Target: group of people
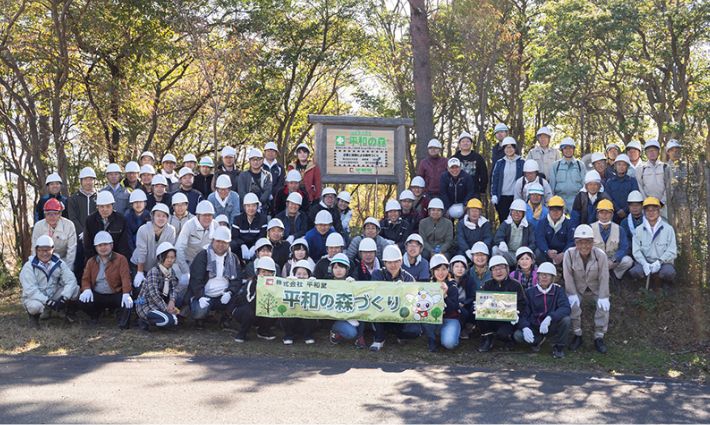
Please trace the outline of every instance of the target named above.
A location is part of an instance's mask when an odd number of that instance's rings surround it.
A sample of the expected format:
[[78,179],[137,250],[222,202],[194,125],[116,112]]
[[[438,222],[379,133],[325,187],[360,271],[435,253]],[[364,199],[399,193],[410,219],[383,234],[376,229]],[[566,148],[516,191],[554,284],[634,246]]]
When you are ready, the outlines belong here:
[[[389,332],[402,341],[425,335],[429,350],[456,348],[460,340],[480,336],[479,352],[490,351],[498,340],[507,348],[523,343],[537,350],[550,337],[553,357],[564,357],[566,349],[577,350],[582,346],[581,310],[586,296],[595,299],[594,347],[604,354],[610,306],[610,286],[619,285],[624,276],[652,279],[661,285],[671,285],[675,278],[676,243],[674,229],[663,216],[681,147],[673,139],[665,145],[669,163],[660,162],[658,140],[648,140],[642,148],[647,160],[642,161],[639,141],[629,143],[624,154],[618,144],[607,145],[605,153],[593,153],[590,167],[575,156],[575,141],[565,137],[557,149],[550,147],[552,133],[546,126],[537,131],[537,144],[522,160],[519,146],[504,124],[496,125],[491,168],[473,148],[473,137],[464,131],[456,142],[456,154],[450,158],[441,157],[443,146],[435,138],[428,143],[428,157],[420,162],[408,188],[386,202],[384,218],[366,217],[360,234],[351,234],[351,195],[322,185],[320,171],[307,144],[298,144],[294,161],[286,166],[278,162],[279,150],[273,142],[247,151],[248,169],[237,169],[235,148],[224,147],[217,168],[210,158],[185,154],[178,170],[176,156],[164,154],[158,174],[153,153],[144,151],[137,162],[107,165],[105,173],[106,186],[97,190],[97,173],[90,167],[80,170],[78,191],[67,199],[62,195],[63,181],[56,173],[46,177],[46,193],[38,200],[32,237],[33,254],[21,269],[22,301],[33,326],[56,310],[72,321],[80,309],[95,323],[106,310],[114,311],[121,329],[129,328],[134,311],[141,329],[174,327],[190,317],[198,329],[212,313],[222,326],[235,329],[237,342],[244,342],[253,327],[258,338],[273,340],[275,327],[283,328],[282,343],[292,345],[298,335],[312,345],[317,327],[328,326],[333,345],[351,341],[359,348],[366,348],[366,330],[372,333],[371,351],[381,351]],[[300,319],[274,319],[255,316],[257,277],[278,275],[285,278],[407,282],[433,281],[440,285],[445,305],[442,325],[372,323],[350,320],[330,322]],[[511,322],[476,320],[476,291],[513,292],[517,298],[517,318]],[[498,228],[485,215],[488,193],[498,215]]]

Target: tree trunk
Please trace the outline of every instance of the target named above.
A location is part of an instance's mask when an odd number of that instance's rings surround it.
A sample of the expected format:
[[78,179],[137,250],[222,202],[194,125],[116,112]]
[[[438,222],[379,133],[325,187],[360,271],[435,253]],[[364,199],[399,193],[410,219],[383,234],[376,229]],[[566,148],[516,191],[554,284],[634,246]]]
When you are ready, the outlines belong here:
[[433,119],[433,106],[432,83],[430,60],[430,47],[431,41],[428,26],[426,4],[424,0],[409,0],[411,17],[410,28],[413,58],[413,74],[415,93],[415,117],[416,149],[416,157],[418,162],[427,157],[427,142],[433,137],[434,126]]

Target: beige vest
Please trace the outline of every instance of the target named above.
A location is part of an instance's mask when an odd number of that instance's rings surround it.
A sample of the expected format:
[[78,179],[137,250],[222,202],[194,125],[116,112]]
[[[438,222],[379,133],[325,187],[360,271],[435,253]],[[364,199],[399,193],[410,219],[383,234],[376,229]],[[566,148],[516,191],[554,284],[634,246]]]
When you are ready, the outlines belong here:
[[609,258],[613,257],[616,253],[618,249],[620,241],[620,229],[618,224],[614,223],[609,224],[611,227],[609,236],[605,244],[601,234],[601,224],[597,221],[591,225],[594,237],[594,246],[604,251]]

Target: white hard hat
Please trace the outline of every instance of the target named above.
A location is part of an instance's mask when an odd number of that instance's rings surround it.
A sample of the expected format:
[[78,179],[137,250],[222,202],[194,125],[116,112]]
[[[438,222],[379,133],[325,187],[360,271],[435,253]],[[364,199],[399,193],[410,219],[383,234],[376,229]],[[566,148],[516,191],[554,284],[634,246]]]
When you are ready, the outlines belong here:
[[380,227],[380,224],[378,220],[376,218],[372,217],[367,217],[363,224],[363,227],[368,224],[372,224],[376,226],[379,230]]
[[640,191],[636,190],[630,192],[627,198],[627,202],[630,203],[635,202],[639,203],[643,203],[644,199],[644,198]]
[[298,192],[293,192],[288,195],[288,196],[286,200],[288,202],[294,203],[298,205],[302,205],[302,200],[303,202],[302,195]]
[[383,251],[382,260],[391,262],[396,261],[402,261],[402,254],[399,248],[396,244],[386,245]]
[[105,172],[106,174],[111,173],[122,173],[121,168],[118,164],[114,163],[110,163],[106,168]]
[[460,262],[464,264],[464,266],[468,266],[468,264],[466,259],[467,258],[462,255],[454,255],[449,262],[450,265],[452,265],[457,262]]
[[61,178],[58,173],[55,172],[50,174],[46,177],[45,184],[46,185],[56,182],[61,183],[63,183]]
[[226,146],[222,149],[221,154],[222,158],[229,156],[233,156],[232,157],[236,156],[236,151],[233,147],[229,146]]
[[652,138],[654,139],[649,139],[644,145],[644,151],[649,148],[654,147],[660,149],[660,145],[656,138]]
[[511,145],[516,146],[517,144],[516,139],[510,136],[508,136],[504,138],[500,144],[501,147],[508,146],[506,145]]
[[341,191],[338,195],[337,198],[347,203],[350,203],[351,201],[351,196],[349,192],[345,191]]
[[292,270],[292,275],[296,268],[303,268],[307,270],[312,274],[313,272],[313,268],[311,264],[308,260],[299,260],[293,265]]
[[176,157],[172,153],[168,153],[164,155],[160,163],[169,162],[177,163]]
[[311,152],[310,148],[304,143],[300,143],[296,148],[296,152],[299,150],[303,149],[307,151],[309,153]]
[[93,242],[95,247],[96,246],[102,244],[113,244],[113,240],[109,232],[105,231],[99,231],[95,236]]
[[399,197],[399,201],[408,200],[412,200],[413,202],[416,198],[412,191],[408,189],[405,189],[400,193]]
[[259,251],[262,248],[266,246],[273,248],[273,244],[266,238],[259,238],[256,242],[254,246],[255,251]]
[[171,201],[171,205],[173,205],[181,203],[189,203],[188,199],[187,199],[186,195],[180,192],[178,192],[174,194],[173,193]]
[[585,175],[584,182],[585,185],[589,183],[601,183],[601,177],[597,171],[595,170],[590,170],[592,171],[588,171]]
[[315,219],[314,224],[318,225],[319,224],[327,224],[329,225],[333,223],[332,215],[331,215],[329,211],[325,210],[320,210],[316,215]]
[[509,127],[506,125],[502,123],[499,123],[495,125],[494,130],[494,134],[503,131],[509,131]]
[[539,165],[537,161],[533,159],[528,159],[524,162],[523,171],[524,172],[539,172]]
[[642,147],[639,141],[633,140],[626,145],[626,151],[628,152],[629,149],[635,149],[639,151],[643,150],[642,149]]
[[430,270],[432,270],[437,267],[441,265],[446,265],[448,268],[449,262],[445,255],[441,254],[434,254],[429,261],[430,265]]
[[337,194],[334,188],[330,187],[325,187],[327,188],[324,188],[321,194],[321,197],[325,197],[327,195],[337,195]]
[[217,179],[215,186],[218,189],[230,189],[232,188],[232,184],[230,176],[226,174],[221,174]]
[[178,174],[178,178],[181,178],[187,175],[193,175],[194,177],[194,173],[192,169],[188,167],[182,167],[179,172]]
[[277,271],[276,270],[276,266],[275,262],[272,257],[267,256],[263,256],[254,261],[254,266],[255,270],[261,269],[273,272]]
[[614,162],[615,163],[620,162],[624,162],[628,164],[628,165],[632,165],[631,164],[630,160],[627,154],[619,154],[616,158]]
[[448,168],[457,167],[461,167],[461,163],[459,159],[455,157],[453,157],[448,160],[447,165]]
[[148,164],[144,164],[140,169],[140,174],[150,174],[154,175],[156,174],[155,169],[152,165]]
[[115,203],[115,201],[114,197],[112,193],[108,191],[100,191],[97,195],[96,200],[96,204],[97,206],[106,205],[110,205]]
[[231,242],[231,234],[230,230],[226,227],[222,226],[218,226],[213,232],[212,239],[214,240],[226,242]]
[[163,185],[167,187],[168,185],[167,183],[167,179],[161,174],[158,174],[154,175],[151,181],[151,185],[155,186],[156,185]]
[[250,148],[248,152],[248,156],[247,157],[248,159],[257,158],[263,158],[263,156],[262,152],[258,149],[254,148]]
[[405,242],[405,245],[412,241],[416,241],[417,242],[421,245],[423,246],[423,240],[421,236],[417,233],[411,233],[407,238]]
[[268,223],[267,227],[267,231],[272,229],[273,228],[279,228],[284,229],[285,227],[283,223],[280,219],[276,218],[272,218]]
[[259,205],[261,204],[256,194],[249,192],[244,196],[243,203],[245,205],[251,204],[255,204]]
[[169,216],[170,212],[168,206],[162,203],[156,203],[154,207],[151,210],[151,214],[153,214],[158,211],[163,213]]
[[211,168],[214,167],[214,162],[211,157],[205,156],[201,158],[198,165],[201,166],[206,166]]
[[543,195],[544,197],[544,190],[543,186],[536,182],[533,182],[526,187],[528,195],[535,194]]
[[440,209],[444,210],[444,205],[441,199],[437,198],[433,198],[429,203],[428,205],[428,209],[434,209],[432,208]]
[[473,136],[469,133],[465,131],[462,131],[457,140],[459,142],[463,139],[467,138],[473,141]]
[[309,249],[309,245],[306,239],[302,237],[294,240],[291,246],[290,250],[293,251],[294,247],[297,245],[303,245],[306,249],[307,250]]
[[608,152],[610,149],[615,148],[620,151],[621,151],[621,149],[617,143],[612,143],[614,142],[607,144],[606,149],[605,147],[605,152]]
[[574,236],[575,239],[593,239],[593,233],[592,229],[589,225],[585,224],[581,224],[575,229]]
[[344,240],[341,234],[336,232],[332,232],[334,233],[330,233],[326,239],[326,247],[343,247],[345,244]]
[[219,214],[221,215],[217,215],[214,219],[217,223],[229,223],[229,221],[228,217],[224,214]]
[[491,269],[496,266],[499,265],[503,265],[508,266],[508,263],[506,259],[502,256],[498,255],[494,255],[494,256],[490,258],[488,267]]
[[385,211],[386,212],[397,210],[395,211],[401,211],[401,206],[397,200],[391,199],[386,202]]
[[149,151],[145,151],[140,155],[139,159],[141,159],[146,156],[147,156],[155,160],[155,157],[153,153]]
[[436,148],[441,149],[443,148],[441,143],[436,139],[431,139],[428,143],[427,148]]
[[557,273],[556,268],[552,263],[548,262],[543,262],[538,268],[537,272],[538,274],[542,273],[549,274],[556,277]]
[[552,137],[552,133],[550,129],[546,126],[543,126],[537,131],[536,136],[543,135],[547,135],[551,137]]
[[472,248],[470,249],[471,257],[475,254],[480,253],[484,254],[488,256],[490,255],[490,251],[488,247],[485,242],[481,241],[477,241],[477,242],[473,244]]
[[214,207],[212,203],[206,200],[201,200],[198,204],[196,208],[196,214],[207,214],[214,215],[215,211]]
[[278,148],[276,144],[272,141],[268,142],[267,142],[264,147],[264,150],[273,150],[278,152]]
[[190,153],[183,155],[183,163],[188,162],[197,162],[197,159],[195,155],[191,153]]
[[300,182],[301,180],[301,174],[296,169],[288,171],[288,172],[285,179],[286,182]]
[[140,167],[138,163],[134,161],[129,161],[125,166],[125,173],[139,173],[140,171]]
[[425,180],[420,176],[416,176],[412,178],[410,185],[410,187],[418,187],[425,188],[426,186]]
[[[129,197],[129,203],[131,203],[143,201],[143,202],[147,201],[147,197],[144,191],[140,189],[135,189],[137,190],[132,191]],[[97,204],[98,206],[98,202],[97,200]]]
[[570,137],[564,137],[559,146],[559,149],[563,149],[565,146],[569,146],[575,148],[576,146],[576,142]]
[[529,247],[525,246],[522,246],[517,249],[515,253],[515,257],[516,259],[520,257],[522,255],[527,253],[528,254],[534,259],[535,257],[533,252]]
[[52,238],[50,236],[46,235],[41,235],[36,241],[34,246],[37,247],[54,247],[54,242]]
[[681,148],[681,147],[680,143],[676,140],[674,139],[670,139],[666,145],[666,152],[673,148]]
[[510,208],[510,210],[525,211],[527,211],[527,205],[525,201],[521,199],[516,199],[511,203]]
[[79,179],[88,178],[96,178],[96,174],[92,167],[85,167],[83,168],[82,168],[79,174]]
[[601,160],[606,160],[606,156],[603,153],[595,152],[591,154],[591,163],[594,163]]
[[376,242],[371,238],[362,238],[358,246],[358,251],[365,252],[369,252],[376,251],[377,249]]
[[176,249],[171,242],[163,242],[157,247],[156,252],[156,257],[158,257],[163,254],[169,251],[176,251]]

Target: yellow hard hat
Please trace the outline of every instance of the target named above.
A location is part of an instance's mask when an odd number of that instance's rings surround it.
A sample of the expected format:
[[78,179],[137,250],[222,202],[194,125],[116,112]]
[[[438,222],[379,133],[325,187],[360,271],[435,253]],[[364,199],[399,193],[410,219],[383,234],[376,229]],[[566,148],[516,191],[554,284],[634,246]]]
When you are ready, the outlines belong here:
[[658,198],[654,197],[647,197],[643,202],[643,207],[652,206],[662,207],[662,204]]
[[614,207],[612,201],[611,201],[607,199],[601,199],[597,205],[597,210],[603,210],[614,211]]
[[472,208],[483,209],[483,206],[482,201],[476,198],[473,198],[469,200],[466,206],[468,208]]
[[549,199],[548,204],[548,208],[555,207],[559,207],[563,208],[565,207],[565,203],[562,197],[558,196],[554,196]]

